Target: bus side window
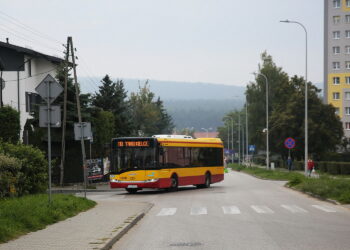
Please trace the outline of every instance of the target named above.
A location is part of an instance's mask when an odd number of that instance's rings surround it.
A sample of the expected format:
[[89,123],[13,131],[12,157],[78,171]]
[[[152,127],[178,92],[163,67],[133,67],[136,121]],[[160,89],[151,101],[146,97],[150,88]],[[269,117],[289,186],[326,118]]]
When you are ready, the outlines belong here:
[[161,147],[159,147],[159,167],[161,168],[165,167],[166,157],[166,153],[167,153],[165,148]]

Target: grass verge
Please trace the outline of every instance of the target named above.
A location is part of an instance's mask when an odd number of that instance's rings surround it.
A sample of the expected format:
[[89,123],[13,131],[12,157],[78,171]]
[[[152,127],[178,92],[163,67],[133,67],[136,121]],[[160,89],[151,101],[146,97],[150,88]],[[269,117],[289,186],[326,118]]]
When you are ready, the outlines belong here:
[[241,165],[235,164],[230,164],[229,167],[231,167],[233,170],[240,171],[250,174],[254,176],[266,179],[275,180],[283,180],[288,181],[287,186],[292,187],[303,192],[310,193],[316,195],[321,198],[326,199],[332,199],[337,201],[343,204],[350,204],[350,181],[345,178],[335,178],[330,176],[326,174],[322,174],[319,178],[309,178],[300,173],[294,172],[290,172],[283,170],[277,169],[273,171],[261,168],[255,167],[251,167],[247,168]]
[[42,229],[49,225],[65,219],[74,216],[80,212],[88,210],[97,204],[93,201],[71,195],[59,194],[54,194],[52,197],[52,203],[48,205],[48,195],[44,194],[39,194],[37,195],[31,195],[15,198],[0,199],[0,244],[18,237],[24,234]]

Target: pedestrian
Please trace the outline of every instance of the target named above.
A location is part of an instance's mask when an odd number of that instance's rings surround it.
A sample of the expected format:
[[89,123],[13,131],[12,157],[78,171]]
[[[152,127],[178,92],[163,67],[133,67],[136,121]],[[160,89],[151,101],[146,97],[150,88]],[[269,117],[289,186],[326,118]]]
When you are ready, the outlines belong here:
[[288,155],[287,164],[288,170],[291,171],[292,170],[292,166],[293,162],[292,164],[292,158],[289,156]]
[[309,159],[307,163],[308,176],[310,177],[313,169],[314,169],[315,165],[313,160],[311,159]]

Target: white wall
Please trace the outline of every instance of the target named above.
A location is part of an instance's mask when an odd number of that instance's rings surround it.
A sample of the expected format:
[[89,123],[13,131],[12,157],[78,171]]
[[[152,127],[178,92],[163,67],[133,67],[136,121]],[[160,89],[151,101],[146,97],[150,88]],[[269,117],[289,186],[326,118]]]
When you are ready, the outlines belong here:
[[[21,132],[20,137],[22,141],[23,129],[27,119],[32,117],[30,115],[26,110],[26,104],[25,93],[28,92],[36,93],[35,89],[40,82],[45,78],[47,74],[51,74],[55,78],[56,74],[57,65],[54,64],[42,58],[33,58],[31,61],[31,77],[29,77],[28,67],[28,63],[25,63],[25,71],[20,71],[19,75],[20,105],[20,114]],[[18,93],[17,72],[3,72],[3,78],[5,81],[5,87],[3,90],[3,101],[4,105],[9,105],[18,111]],[[25,56],[25,62],[31,57]]]

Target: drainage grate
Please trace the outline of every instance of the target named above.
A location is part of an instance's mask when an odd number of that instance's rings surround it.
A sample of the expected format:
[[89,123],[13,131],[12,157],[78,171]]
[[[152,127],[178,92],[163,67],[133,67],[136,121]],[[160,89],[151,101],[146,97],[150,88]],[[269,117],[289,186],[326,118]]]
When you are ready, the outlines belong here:
[[175,247],[173,246],[178,247],[193,247],[200,246],[203,244],[199,242],[182,242],[180,243],[173,243],[168,246],[170,246]]

